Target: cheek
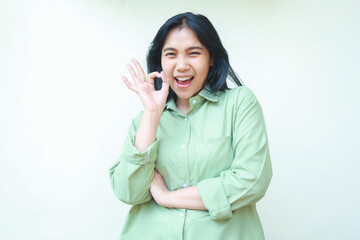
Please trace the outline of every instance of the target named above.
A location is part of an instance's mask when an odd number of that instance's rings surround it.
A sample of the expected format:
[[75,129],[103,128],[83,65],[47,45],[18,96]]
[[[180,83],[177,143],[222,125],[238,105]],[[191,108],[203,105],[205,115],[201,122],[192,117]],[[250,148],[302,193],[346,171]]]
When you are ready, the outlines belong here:
[[201,72],[204,78],[206,78],[208,74],[209,70],[209,65],[203,65],[201,68]]
[[170,63],[167,61],[162,61],[161,63],[162,69],[166,76],[166,77],[171,78],[173,73],[172,74],[173,69],[171,63]]
[[165,65],[163,60],[161,60],[161,67],[164,72],[165,67],[164,69],[164,67]]
[[172,75],[168,68],[166,66],[162,66],[163,71],[165,75],[168,79],[170,79]]

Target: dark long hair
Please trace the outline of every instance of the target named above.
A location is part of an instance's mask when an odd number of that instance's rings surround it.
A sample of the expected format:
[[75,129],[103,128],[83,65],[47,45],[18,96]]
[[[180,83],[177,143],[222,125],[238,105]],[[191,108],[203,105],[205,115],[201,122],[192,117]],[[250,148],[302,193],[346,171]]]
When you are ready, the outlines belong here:
[[[174,15],[164,23],[159,30],[150,45],[147,55],[147,65],[148,73],[156,71],[160,72],[162,71],[161,62],[161,55],[163,46],[168,33],[175,28],[182,28],[187,27],[194,31],[202,45],[208,50],[213,61],[213,65],[209,70],[206,82],[210,88],[211,92],[222,91],[229,89],[226,82],[227,77],[235,83],[236,85],[241,86],[241,81],[230,65],[228,55],[226,50],[223,46],[217,32],[209,20],[204,16],[200,14],[194,14],[190,12]],[[161,89],[161,79],[155,79],[155,89],[157,90]],[[170,88],[168,99],[174,98],[176,101],[176,95],[172,89]]]

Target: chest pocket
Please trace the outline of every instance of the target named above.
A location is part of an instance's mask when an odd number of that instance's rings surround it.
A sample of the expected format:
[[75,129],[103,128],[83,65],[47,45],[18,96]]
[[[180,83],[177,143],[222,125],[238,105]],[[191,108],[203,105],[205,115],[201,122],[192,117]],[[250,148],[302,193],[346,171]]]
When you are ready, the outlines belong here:
[[190,145],[193,146],[190,150],[191,154],[189,154],[189,161],[191,165],[192,176],[197,177],[193,179],[196,183],[204,179],[215,177],[219,176],[220,172],[226,170],[230,168],[233,160],[232,141],[231,135],[219,138],[214,138],[202,140],[198,140],[193,144]]

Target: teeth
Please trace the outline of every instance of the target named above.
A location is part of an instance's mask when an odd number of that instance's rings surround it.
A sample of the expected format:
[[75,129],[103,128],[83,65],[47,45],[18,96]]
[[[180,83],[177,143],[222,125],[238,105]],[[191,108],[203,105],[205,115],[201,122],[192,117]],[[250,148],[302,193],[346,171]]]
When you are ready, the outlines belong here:
[[193,77],[177,77],[179,78],[175,78],[180,81],[185,81],[190,79]]

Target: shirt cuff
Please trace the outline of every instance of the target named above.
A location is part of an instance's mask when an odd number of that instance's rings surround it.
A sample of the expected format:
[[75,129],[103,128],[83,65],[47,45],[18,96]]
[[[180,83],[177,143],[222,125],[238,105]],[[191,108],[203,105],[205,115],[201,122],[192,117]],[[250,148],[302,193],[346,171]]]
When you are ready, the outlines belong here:
[[199,194],[203,201],[205,206],[208,210],[210,215],[213,219],[224,219],[232,217],[231,207],[227,198],[227,196],[223,187],[222,182],[220,177],[208,179],[201,181],[198,185]]
[[129,162],[133,164],[140,165],[146,164],[149,163],[154,163],[157,158],[158,141],[156,139],[144,152],[140,152],[135,146],[133,141],[128,141],[127,147],[123,148],[127,150],[123,152],[123,157]]

